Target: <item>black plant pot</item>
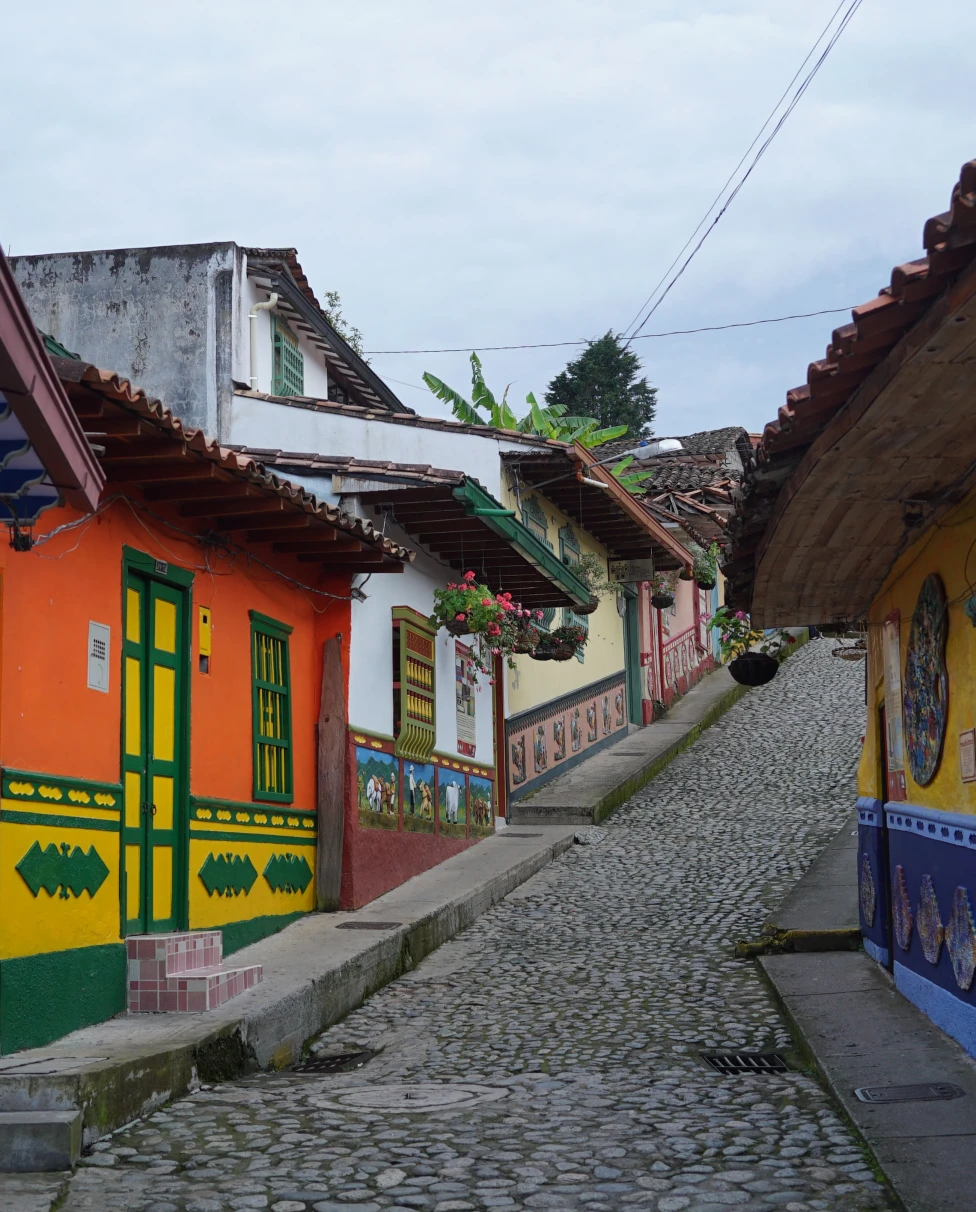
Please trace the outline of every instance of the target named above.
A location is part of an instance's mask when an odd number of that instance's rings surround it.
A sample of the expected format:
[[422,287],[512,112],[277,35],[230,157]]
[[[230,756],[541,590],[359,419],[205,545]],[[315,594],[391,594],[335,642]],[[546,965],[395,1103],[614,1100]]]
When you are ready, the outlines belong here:
[[742,655],[731,661],[729,665],[730,674],[737,683],[751,687],[763,685],[771,681],[777,675],[779,664],[775,658],[767,654],[750,652]]
[[665,609],[671,607],[674,603],[674,598],[673,594],[652,594],[651,599],[651,604],[657,609]]
[[714,588],[716,583],[714,579],[708,580],[703,580],[696,578],[696,583],[699,589],[705,591],[709,591]]
[[588,602],[585,606],[578,606],[574,607],[574,612],[579,615],[589,615],[595,612],[598,608],[600,604],[600,599],[592,594]]
[[453,636],[459,637],[469,633],[470,628],[467,620],[450,620],[445,625],[445,629]]

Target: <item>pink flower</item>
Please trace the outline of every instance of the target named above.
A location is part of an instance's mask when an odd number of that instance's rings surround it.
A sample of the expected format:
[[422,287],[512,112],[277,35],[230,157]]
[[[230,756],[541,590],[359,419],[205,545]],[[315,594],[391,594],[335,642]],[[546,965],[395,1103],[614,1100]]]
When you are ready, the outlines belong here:
[[543,617],[543,611],[541,610],[536,610],[535,614],[536,614],[537,619],[541,620]]
[[488,634],[493,636],[501,634],[501,627],[496,623],[493,622],[488,624],[487,629]]
[[490,679],[489,681],[489,685],[493,686],[495,684],[495,680],[494,679]]
[[736,611],[734,618],[741,620],[745,620],[747,616],[743,611]]
[[457,613],[455,617],[455,621],[464,621],[466,617],[464,613]]
[[469,582],[475,580],[475,574],[473,571],[469,571],[464,574],[464,580]]
[[486,597],[486,598],[481,599],[481,606],[488,607],[492,605],[491,599]]
[[517,617],[521,618],[522,616],[523,618],[523,611],[520,607],[517,612]]
[[492,655],[496,656],[500,654],[500,648],[492,648],[491,651]]

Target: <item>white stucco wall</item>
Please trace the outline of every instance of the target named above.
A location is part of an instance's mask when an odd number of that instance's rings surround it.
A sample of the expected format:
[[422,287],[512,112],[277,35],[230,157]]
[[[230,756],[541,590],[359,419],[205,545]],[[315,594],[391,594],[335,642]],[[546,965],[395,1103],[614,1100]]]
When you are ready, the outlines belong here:
[[476,479],[490,493],[500,500],[502,489],[501,451],[524,449],[519,443],[488,436],[394,421],[366,420],[334,410],[317,410],[237,395],[233,400],[230,441],[255,447],[280,449],[298,452],[352,455],[365,460],[390,460],[464,472]]
[[[269,298],[268,291],[259,287],[245,273],[241,283],[239,321],[238,331],[242,332],[243,338],[234,348],[234,378],[239,382],[248,383],[250,375],[250,329],[248,315],[254,304]],[[308,341],[306,335],[296,330],[290,322],[289,327],[296,338],[304,359],[304,394],[317,398],[327,399],[329,382],[324,355]],[[270,393],[272,389],[272,341],[271,312],[264,310],[257,313],[257,390]],[[232,436],[228,440],[235,442],[241,440]],[[283,314],[282,319],[289,322]]]

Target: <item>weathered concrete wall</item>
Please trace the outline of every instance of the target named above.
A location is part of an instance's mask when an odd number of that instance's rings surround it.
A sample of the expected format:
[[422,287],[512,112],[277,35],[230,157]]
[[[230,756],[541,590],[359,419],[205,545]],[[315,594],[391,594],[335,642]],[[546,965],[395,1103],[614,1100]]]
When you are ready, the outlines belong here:
[[116,372],[159,399],[186,422],[218,435],[221,415],[227,416],[232,395],[232,346],[235,333],[235,305],[239,298],[244,253],[235,243],[207,244],[13,257],[11,267],[36,324],[87,361]]

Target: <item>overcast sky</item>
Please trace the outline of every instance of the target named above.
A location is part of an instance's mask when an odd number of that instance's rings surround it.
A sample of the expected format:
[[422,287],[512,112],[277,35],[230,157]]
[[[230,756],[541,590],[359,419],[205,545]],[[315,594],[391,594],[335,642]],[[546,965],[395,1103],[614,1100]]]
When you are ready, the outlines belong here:
[[[0,238],[16,254],[232,239],[244,245],[293,245],[317,294],[336,288],[371,350],[576,340],[626,328],[741,156],[837,4],[835,0],[499,0],[489,5],[370,0],[339,4],[317,0],[173,0],[144,4],[36,0],[5,13]],[[874,296],[897,263],[920,256],[923,220],[945,209],[961,163],[976,156],[976,116],[971,93],[976,4],[945,0],[935,10],[914,0],[866,0],[812,86],[735,203],[647,327],[654,332],[853,305]],[[823,350],[842,314],[755,329],[637,341],[650,382],[659,388],[658,433],[679,433],[731,424],[760,429]],[[435,414],[440,408],[420,386],[425,369],[466,390],[466,355],[376,356],[371,363],[409,406]],[[575,350],[538,349],[483,354],[489,382],[521,399],[544,388]]]

